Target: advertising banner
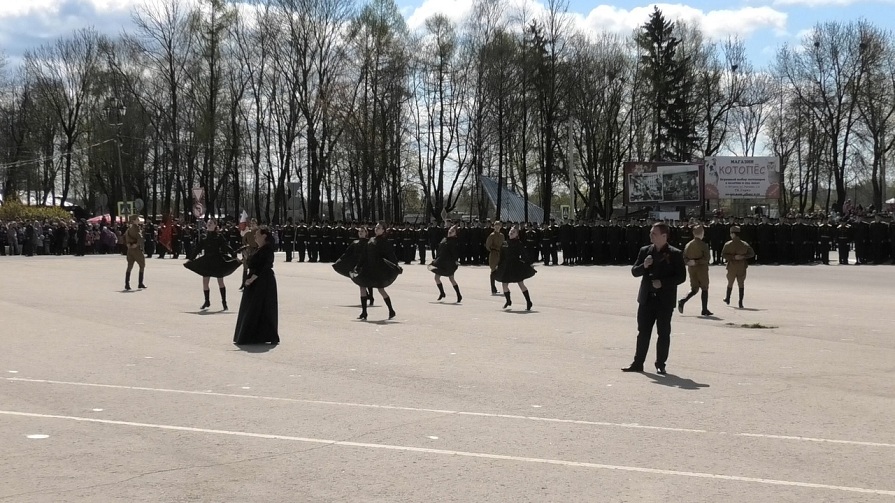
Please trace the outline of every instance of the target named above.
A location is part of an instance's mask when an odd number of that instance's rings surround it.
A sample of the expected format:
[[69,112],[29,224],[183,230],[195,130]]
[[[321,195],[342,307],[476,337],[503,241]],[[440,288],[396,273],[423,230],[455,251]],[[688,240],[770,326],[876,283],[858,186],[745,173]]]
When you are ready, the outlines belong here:
[[716,156],[707,158],[705,168],[706,177],[705,186],[705,193],[706,199],[780,199],[780,184],[779,161],[778,157],[730,157]]
[[702,170],[700,164],[643,162],[639,163],[629,162],[624,164],[625,204],[629,205],[657,203],[662,204],[690,205],[699,204],[701,200],[701,182]]

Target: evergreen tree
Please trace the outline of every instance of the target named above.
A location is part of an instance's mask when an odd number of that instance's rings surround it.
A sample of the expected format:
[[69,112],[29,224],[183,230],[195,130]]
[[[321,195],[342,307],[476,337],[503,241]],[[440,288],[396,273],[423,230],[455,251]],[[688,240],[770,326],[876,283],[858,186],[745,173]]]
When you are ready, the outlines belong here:
[[657,6],[636,37],[637,44],[644,52],[640,60],[648,86],[644,91],[649,96],[647,102],[654,110],[651,140],[653,160],[680,161],[690,161],[698,143],[696,133],[696,119],[692,102],[694,81],[689,69],[689,57],[677,57],[677,51],[680,41],[674,34],[674,24],[666,20]]

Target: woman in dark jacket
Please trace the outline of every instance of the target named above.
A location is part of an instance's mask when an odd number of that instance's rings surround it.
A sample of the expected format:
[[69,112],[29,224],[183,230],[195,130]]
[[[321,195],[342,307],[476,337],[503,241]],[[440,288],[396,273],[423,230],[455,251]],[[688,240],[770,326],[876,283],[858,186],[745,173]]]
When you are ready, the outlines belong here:
[[[352,280],[366,292],[365,288],[377,288],[389,310],[389,319],[393,319],[396,315],[389,296],[385,288],[391,285],[402,271],[393,248],[385,234],[385,226],[379,222],[374,229],[374,237],[368,241],[365,250],[351,274]],[[362,312],[357,318],[365,320],[367,316],[367,298],[362,294]]]
[[278,308],[277,285],[273,270],[274,256],[274,239],[267,227],[258,229],[255,235],[255,242],[259,245],[256,251],[248,260],[247,265],[248,273],[239,310],[234,337],[234,344],[255,344],[270,343],[274,345],[279,344],[278,327]]
[[440,294],[437,300],[441,300],[446,296],[441,279],[442,276],[447,276],[451,283],[457,295],[457,303],[462,302],[462,296],[458,285],[454,278],[454,275],[459,265],[459,259],[457,239],[457,225],[448,228],[447,237],[442,240],[438,246],[436,257],[427,268],[435,274],[435,282],[439,290]]
[[525,256],[524,244],[519,240],[519,229],[514,225],[509,232],[509,238],[501,250],[500,261],[494,274],[496,280],[501,282],[506,302],[503,308],[509,308],[512,304],[509,283],[518,283],[527,303],[526,310],[531,310],[533,305],[531,301],[529,292],[523,281],[532,277],[537,273]]
[[[192,251],[184,267],[202,276],[205,301],[199,310],[204,310],[210,307],[210,294],[209,285],[211,276],[217,278],[223,309],[227,311],[226,289],[224,278],[240,267],[240,262],[235,258],[235,254],[224,236],[219,233],[216,220],[212,219],[207,222],[207,232],[205,236]],[[195,258],[201,253],[201,257]]]
[[[357,228],[358,238],[351,243],[343,254],[332,266],[337,273],[351,279],[351,273],[362,259],[366,252],[366,248],[368,241],[368,232],[366,226],[361,226]],[[374,302],[373,289],[361,287],[360,295],[363,304],[365,299],[371,307]]]

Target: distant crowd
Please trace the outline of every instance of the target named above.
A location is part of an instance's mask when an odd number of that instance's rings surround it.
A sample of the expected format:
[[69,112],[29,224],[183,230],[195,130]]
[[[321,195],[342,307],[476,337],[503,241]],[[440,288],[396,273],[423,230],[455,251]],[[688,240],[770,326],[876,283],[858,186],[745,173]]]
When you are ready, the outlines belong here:
[[[848,263],[852,251],[856,264],[887,263],[895,259],[895,225],[887,215],[852,212],[835,223],[824,217],[792,215],[773,221],[767,218],[724,218],[717,216],[706,222],[670,222],[669,244],[682,249],[692,237],[692,227],[701,223],[706,227],[705,240],[712,252],[714,263],[722,263],[721,251],[732,224],[740,227],[742,240],[751,244],[756,252],[755,262],[762,264],[791,264],[828,263],[830,252],[839,252],[839,263]],[[546,265],[620,265],[633,263],[640,247],[648,244],[652,219],[614,219],[544,224],[518,224],[528,260]],[[75,255],[123,253],[126,225],[107,222],[91,223],[82,221],[0,222],[0,255]],[[279,252],[287,252],[287,261],[335,262],[357,236],[357,228],[362,225],[372,230],[372,223],[340,222],[288,223],[270,226]],[[204,232],[204,222],[186,223],[175,220],[166,223],[150,222],[143,225],[146,257],[170,255],[174,258],[190,254]],[[405,223],[387,225],[387,234],[400,260],[407,264],[417,261],[423,263],[434,254],[447,229],[442,223],[418,224]],[[491,228],[490,221],[459,222],[457,234],[459,258],[462,265],[486,264],[488,253],[484,245]],[[240,229],[235,221],[223,223],[221,231],[235,250],[242,245]]]

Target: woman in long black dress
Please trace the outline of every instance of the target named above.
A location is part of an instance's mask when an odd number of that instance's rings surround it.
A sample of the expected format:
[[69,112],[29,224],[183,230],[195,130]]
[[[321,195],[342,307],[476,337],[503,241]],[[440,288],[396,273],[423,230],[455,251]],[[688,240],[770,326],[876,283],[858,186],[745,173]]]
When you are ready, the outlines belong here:
[[258,229],[255,235],[255,241],[259,247],[248,260],[247,265],[248,273],[239,310],[234,337],[234,344],[255,344],[270,343],[274,345],[279,344],[278,327],[278,310],[277,285],[273,270],[274,256],[274,239],[268,228],[264,227]]
[[[368,241],[365,250],[351,275],[353,281],[365,292],[365,288],[377,288],[379,292],[389,310],[389,319],[393,319],[396,315],[389,296],[385,288],[391,285],[402,271],[393,248],[385,233],[385,226],[379,222],[374,229],[374,237]],[[357,319],[367,319],[366,300],[362,292],[362,311]]]
[[[362,259],[366,251],[366,246],[368,242],[368,232],[366,227],[362,225],[357,228],[358,239],[354,240],[343,254],[332,266],[336,272],[350,279],[351,273]],[[361,287],[360,295],[362,304],[372,306],[374,302],[373,289]]]
[[441,279],[442,276],[447,276],[451,283],[457,295],[457,303],[462,302],[462,296],[458,285],[453,276],[459,267],[459,259],[457,239],[457,226],[455,225],[448,229],[447,236],[439,243],[436,257],[427,268],[435,274],[435,281],[440,293],[437,300],[442,300],[446,296]]
[[[216,220],[211,218],[206,224],[207,232],[205,236],[193,250],[183,266],[203,277],[203,289],[205,301],[199,310],[204,310],[210,308],[210,290],[209,285],[211,277],[216,277],[222,301],[223,310],[227,311],[226,289],[224,278],[232,273],[242,265],[235,257],[235,253],[229,245],[226,238],[219,233]],[[197,258],[201,252],[201,257]]]
[[512,304],[509,283],[518,283],[527,303],[526,310],[530,310],[533,306],[528,289],[523,280],[533,277],[537,272],[526,258],[524,246],[519,237],[519,231],[517,226],[513,226],[509,232],[508,240],[501,249],[500,262],[494,274],[496,280],[501,282],[506,302],[503,308],[509,308]]

